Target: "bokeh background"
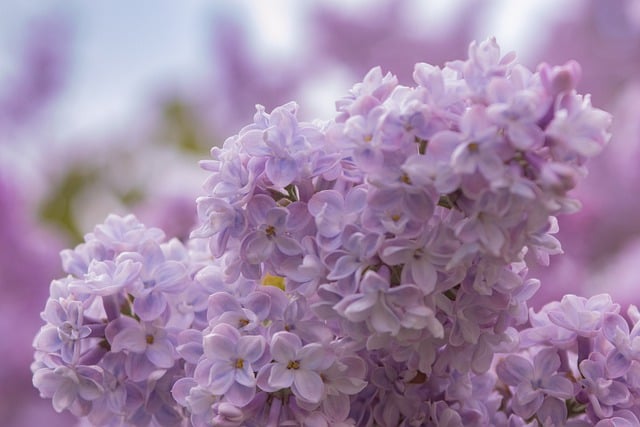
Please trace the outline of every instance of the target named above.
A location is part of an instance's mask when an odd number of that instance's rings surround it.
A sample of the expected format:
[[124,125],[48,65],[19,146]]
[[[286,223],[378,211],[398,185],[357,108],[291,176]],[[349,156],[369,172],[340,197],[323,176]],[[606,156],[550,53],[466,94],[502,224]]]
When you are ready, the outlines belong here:
[[134,213],[146,224],[162,227],[168,235],[186,239],[195,220],[195,198],[205,177],[196,162],[251,120],[257,103],[268,109],[293,99],[298,102],[302,119],[330,119],[336,101],[375,64],[397,75],[402,83],[409,84],[415,62],[443,65],[445,61],[464,58],[470,41],[495,36],[505,53],[515,49],[521,62],[533,69],[541,60],[558,66],[573,58],[583,65],[579,92],[592,94],[593,104],[614,113],[614,138],[603,154],[591,162],[589,176],[574,192],[584,205],[580,213],[559,220],[565,254],[553,258],[550,267],[531,272],[542,279],[542,289],[532,302],[534,308],[570,292],[586,296],[609,291],[621,305],[640,304],[640,14],[640,0],[435,0],[323,1],[273,0],[154,0],[94,2],[25,2],[5,0],[0,7],[0,356],[0,425],[11,427],[74,425],[65,414],[56,414],[31,385],[32,338],[41,324],[40,317],[52,278],[61,277],[59,250],[74,245],[109,213]]

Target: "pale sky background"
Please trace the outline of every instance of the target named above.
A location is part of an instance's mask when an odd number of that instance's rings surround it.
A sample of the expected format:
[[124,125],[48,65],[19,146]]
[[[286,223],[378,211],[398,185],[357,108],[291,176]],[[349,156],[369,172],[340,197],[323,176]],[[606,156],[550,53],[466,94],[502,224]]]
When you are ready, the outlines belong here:
[[[211,18],[217,14],[242,18],[253,37],[256,57],[261,56],[286,59],[288,54],[302,48],[297,41],[305,6],[313,3],[296,0],[182,0],[90,1],[76,0],[32,2],[13,0],[0,1],[0,78],[12,72],[26,23],[35,17],[51,11],[68,17],[75,25],[71,69],[66,88],[58,104],[57,126],[52,130],[60,139],[71,138],[126,126],[150,102],[150,98],[161,86],[186,87],[212,72],[211,54],[207,50],[207,39],[210,35]],[[504,52],[516,50],[521,58],[535,48],[535,28],[555,14],[567,13],[575,0],[561,2],[562,8],[554,0],[486,0],[484,24],[476,38],[482,39],[495,34]],[[406,19],[415,21],[413,27],[435,32],[441,30],[466,2],[461,0],[415,1],[415,13]],[[308,104],[321,116],[333,112],[332,100],[342,95],[342,87],[336,84],[335,93],[323,86],[322,96]],[[339,7],[355,10],[370,0],[324,0]]]

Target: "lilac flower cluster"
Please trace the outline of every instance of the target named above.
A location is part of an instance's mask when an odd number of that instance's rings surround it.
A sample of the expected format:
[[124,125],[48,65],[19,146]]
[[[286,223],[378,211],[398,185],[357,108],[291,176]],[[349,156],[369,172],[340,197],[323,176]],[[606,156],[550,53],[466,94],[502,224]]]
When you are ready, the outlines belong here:
[[[397,79],[375,67],[337,104],[338,116],[327,123],[298,121],[296,104],[288,103],[268,112],[260,105],[252,123],[211,151],[212,159],[201,164],[210,174],[197,205],[200,221],[187,250],[175,240],[164,244],[159,230],[143,228],[133,217],[111,217],[74,250],[62,253],[68,277],[54,282],[43,318],[47,323],[35,339],[34,383],[58,410],[68,409],[100,426],[117,415],[116,423],[142,425],[245,426],[476,426],[563,425],[589,419],[618,425],[637,416],[633,332],[612,303],[569,298],[539,314],[529,314],[527,303],[540,284],[526,275],[528,262],[548,263],[549,256],[560,252],[555,215],[574,212],[579,204],[567,195],[585,173],[584,165],[607,141],[610,115],[591,106],[589,97],[575,93],[581,69],[574,61],[557,68],[542,64],[535,73],[517,63],[513,54],[502,56],[494,38],[469,46],[469,58],[439,67],[417,63],[412,87],[399,85]],[[576,353],[580,370],[566,368]]]
[[[531,312],[529,326],[521,331],[520,352],[500,357],[496,365],[496,372],[503,385],[504,403],[509,411],[525,419],[535,416],[543,425],[598,426],[640,426],[639,398],[640,394],[640,313],[635,306],[630,306],[627,319],[620,314],[620,305],[613,303],[608,295],[603,294],[587,298],[567,295],[559,302],[550,302],[537,313]],[[630,329],[629,322],[635,326]]]
[[199,322],[197,316],[203,316],[205,307],[195,304],[203,299],[192,279],[193,258],[178,240],[163,242],[164,234],[160,229],[146,228],[131,215],[124,217],[112,215],[73,250],[64,250],[61,254],[66,277],[52,282],[48,301],[41,317],[46,323],[34,339],[35,360],[32,365],[33,381],[43,397],[51,398],[55,411],[68,410],[78,417],[86,417],[93,425],[181,425],[182,410],[171,397],[170,390],[176,376],[181,376],[182,366],[176,349],[178,332]]

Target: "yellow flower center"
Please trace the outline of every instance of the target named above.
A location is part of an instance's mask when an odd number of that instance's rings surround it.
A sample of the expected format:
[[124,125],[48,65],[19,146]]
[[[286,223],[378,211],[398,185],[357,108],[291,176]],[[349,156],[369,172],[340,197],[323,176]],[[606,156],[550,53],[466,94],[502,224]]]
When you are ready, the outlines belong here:
[[262,278],[262,285],[267,286],[273,286],[279,288],[284,291],[285,289],[285,278],[280,276],[272,275],[268,273]]

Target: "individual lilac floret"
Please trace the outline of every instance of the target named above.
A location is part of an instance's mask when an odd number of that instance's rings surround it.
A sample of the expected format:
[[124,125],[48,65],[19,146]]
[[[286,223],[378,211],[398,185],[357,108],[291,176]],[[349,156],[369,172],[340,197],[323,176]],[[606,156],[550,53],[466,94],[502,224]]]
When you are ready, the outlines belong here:
[[[84,323],[83,314],[83,308],[81,303],[77,301],[56,300],[50,299],[47,303],[42,317],[50,324],[42,329],[36,338],[37,346],[50,352],[60,352],[63,361],[69,364],[73,364],[77,363],[82,350],[80,344],[82,339],[86,338],[92,333],[92,328]],[[99,324],[95,323],[93,329],[101,329]]]
[[273,335],[270,345],[270,351],[274,361],[261,368],[258,374],[258,384],[261,389],[272,392],[287,388],[291,388],[292,393],[301,400],[314,404],[320,403],[325,393],[325,389],[321,374],[333,364],[335,357],[319,343],[313,343],[303,346],[297,335],[283,331]]
[[603,355],[595,352],[591,354],[589,359],[583,360],[580,364],[580,371],[583,377],[580,383],[582,393],[587,396],[592,409],[596,416],[603,419],[611,417],[616,406],[622,408],[628,407],[632,399],[629,387],[622,381],[610,378],[606,371],[605,359]]
[[129,317],[122,317],[110,323],[105,330],[106,337],[110,344],[112,352],[124,352],[127,356],[125,363],[127,375],[136,381],[141,381],[148,377],[155,371],[159,369],[167,369],[173,366],[177,358],[175,347],[176,343],[175,337],[163,328],[151,323],[137,321]]
[[204,356],[207,362],[198,366],[195,376],[199,383],[214,395],[220,396],[235,406],[242,407],[249,403],[256,394],[256,384],[255,373],[259,367],[256,363],[260,360],[267,346],[264,338],[258,335],[249,335],[241,336],[237,329],[229,325],[222,323],[214,327],[210,334],[204,335]]
[[54,409],[58,412],[68,409],[78,416],[87,415],[90,408],[90,402],[99,398],[103,392],[103,388],[101,385],[102,372],[97,368],[89,367],[78,367],[74,369],[63,366],[60,366],[54,370],[44,369],[39,369],[34,372],[33,383],[35,387],[39,389],[42,397],[51,398]]
[[547,311],[549,318],[554,324],[571,331],[580,336],[587,337],[592,337],[596,335],[602,326],[603,318],[607,313],[617,313],[619,310],[619,305],[613,303],[610,296],[605,294],[600,294],[587,299],[573,295],[565,295],[558,306]]
[[533,358],[532,362],[519,355],[511,355],[500,361],[496,367],[496,371],[500,379],[509,385],[516,387],[515,393],[512,402],[514,412],[524,418],[528,418],[534,415],[542,406],[547,399],[568,399],[574,396],[573,384],[565,377],[557,373],[558,368],[562,365],[556,350],[552,349],[546,349],[537,353]]
[[606,367],[608,374],[612,377],[617,377],[626,375],[634,361],[640,361],[640,322],[636,323],[630,332],[627,320],[615,313],[606,313],[603,320],[603,333],[606,338],[614,347],[607,356]]

